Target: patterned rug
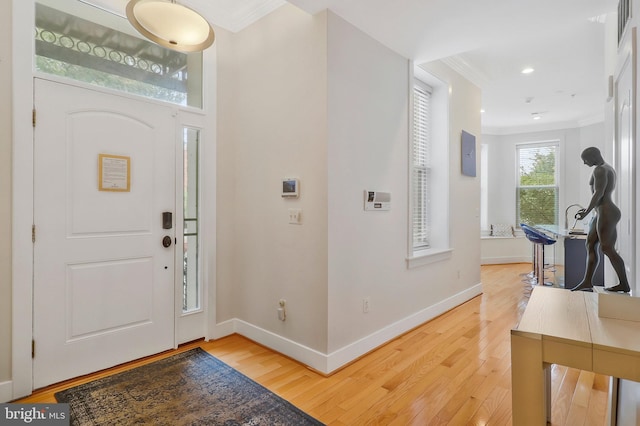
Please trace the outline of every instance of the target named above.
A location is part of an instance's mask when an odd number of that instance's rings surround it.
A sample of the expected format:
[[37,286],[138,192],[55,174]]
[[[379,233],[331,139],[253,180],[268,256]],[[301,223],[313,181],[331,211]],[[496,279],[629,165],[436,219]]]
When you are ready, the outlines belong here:
[[323,424],[296,407],[212,356],[199,347],[137,368],[68,389],[55,394],[57,401],[70,404],[71,425],[220,425],[227,426],[252,425],[275,425],[298,426]]

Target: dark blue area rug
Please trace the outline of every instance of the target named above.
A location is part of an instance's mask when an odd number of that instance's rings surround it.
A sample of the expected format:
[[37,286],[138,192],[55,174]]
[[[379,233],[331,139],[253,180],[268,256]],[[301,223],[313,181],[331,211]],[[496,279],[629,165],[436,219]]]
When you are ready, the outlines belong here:
[[231,426],[284,425],[299,426],[323,424],[262,386],[217,359],[199,347],[137,368],[74,387],[55,394],[57,401],[70,404],[71,425],[214,425]]

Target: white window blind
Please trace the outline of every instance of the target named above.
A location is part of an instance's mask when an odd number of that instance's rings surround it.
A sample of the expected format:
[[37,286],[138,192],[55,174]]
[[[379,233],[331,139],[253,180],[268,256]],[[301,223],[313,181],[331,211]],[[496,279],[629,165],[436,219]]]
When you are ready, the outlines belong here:
[[429,248],[430,244],[431,229],[430,212],[431,207],[430,203],[431,195],[430,191],[431,173],[431,115],[430,111],[431,103],[431,91],[428,86],[421,84],[414,85],[413,126],[412,173],[412,224],[413,246],[414,250]]
[[556,142],[531,145],[521,145],[517,147],[518,177],[516,190],[517,210],[517,224],[524,223],[531,225],[544,224],[558,224],[558,200],[559,196],[558,175],[558,146]]

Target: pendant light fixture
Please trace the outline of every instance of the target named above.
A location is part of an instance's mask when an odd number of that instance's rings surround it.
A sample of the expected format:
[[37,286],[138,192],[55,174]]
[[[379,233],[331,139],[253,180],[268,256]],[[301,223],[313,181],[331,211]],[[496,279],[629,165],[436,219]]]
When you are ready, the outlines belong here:
[[140,33],[152,41],[164,47],[185,52],[201,51],[212,45],[215,37],[213,29],[206,19],[195,11],[172,0],[130,0],[126,8],[127,19]]

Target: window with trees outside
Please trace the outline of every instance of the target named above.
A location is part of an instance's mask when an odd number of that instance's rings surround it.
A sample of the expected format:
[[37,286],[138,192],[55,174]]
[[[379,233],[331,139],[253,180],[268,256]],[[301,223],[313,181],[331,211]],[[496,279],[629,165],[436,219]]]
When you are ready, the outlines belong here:
[[558,182],[558,142],[546,142],[534,144],[518,145],[516,149],[517,171],[516,200],[517,224],[524,223],[531,225],[544,224],[558,224],[559,187]]

